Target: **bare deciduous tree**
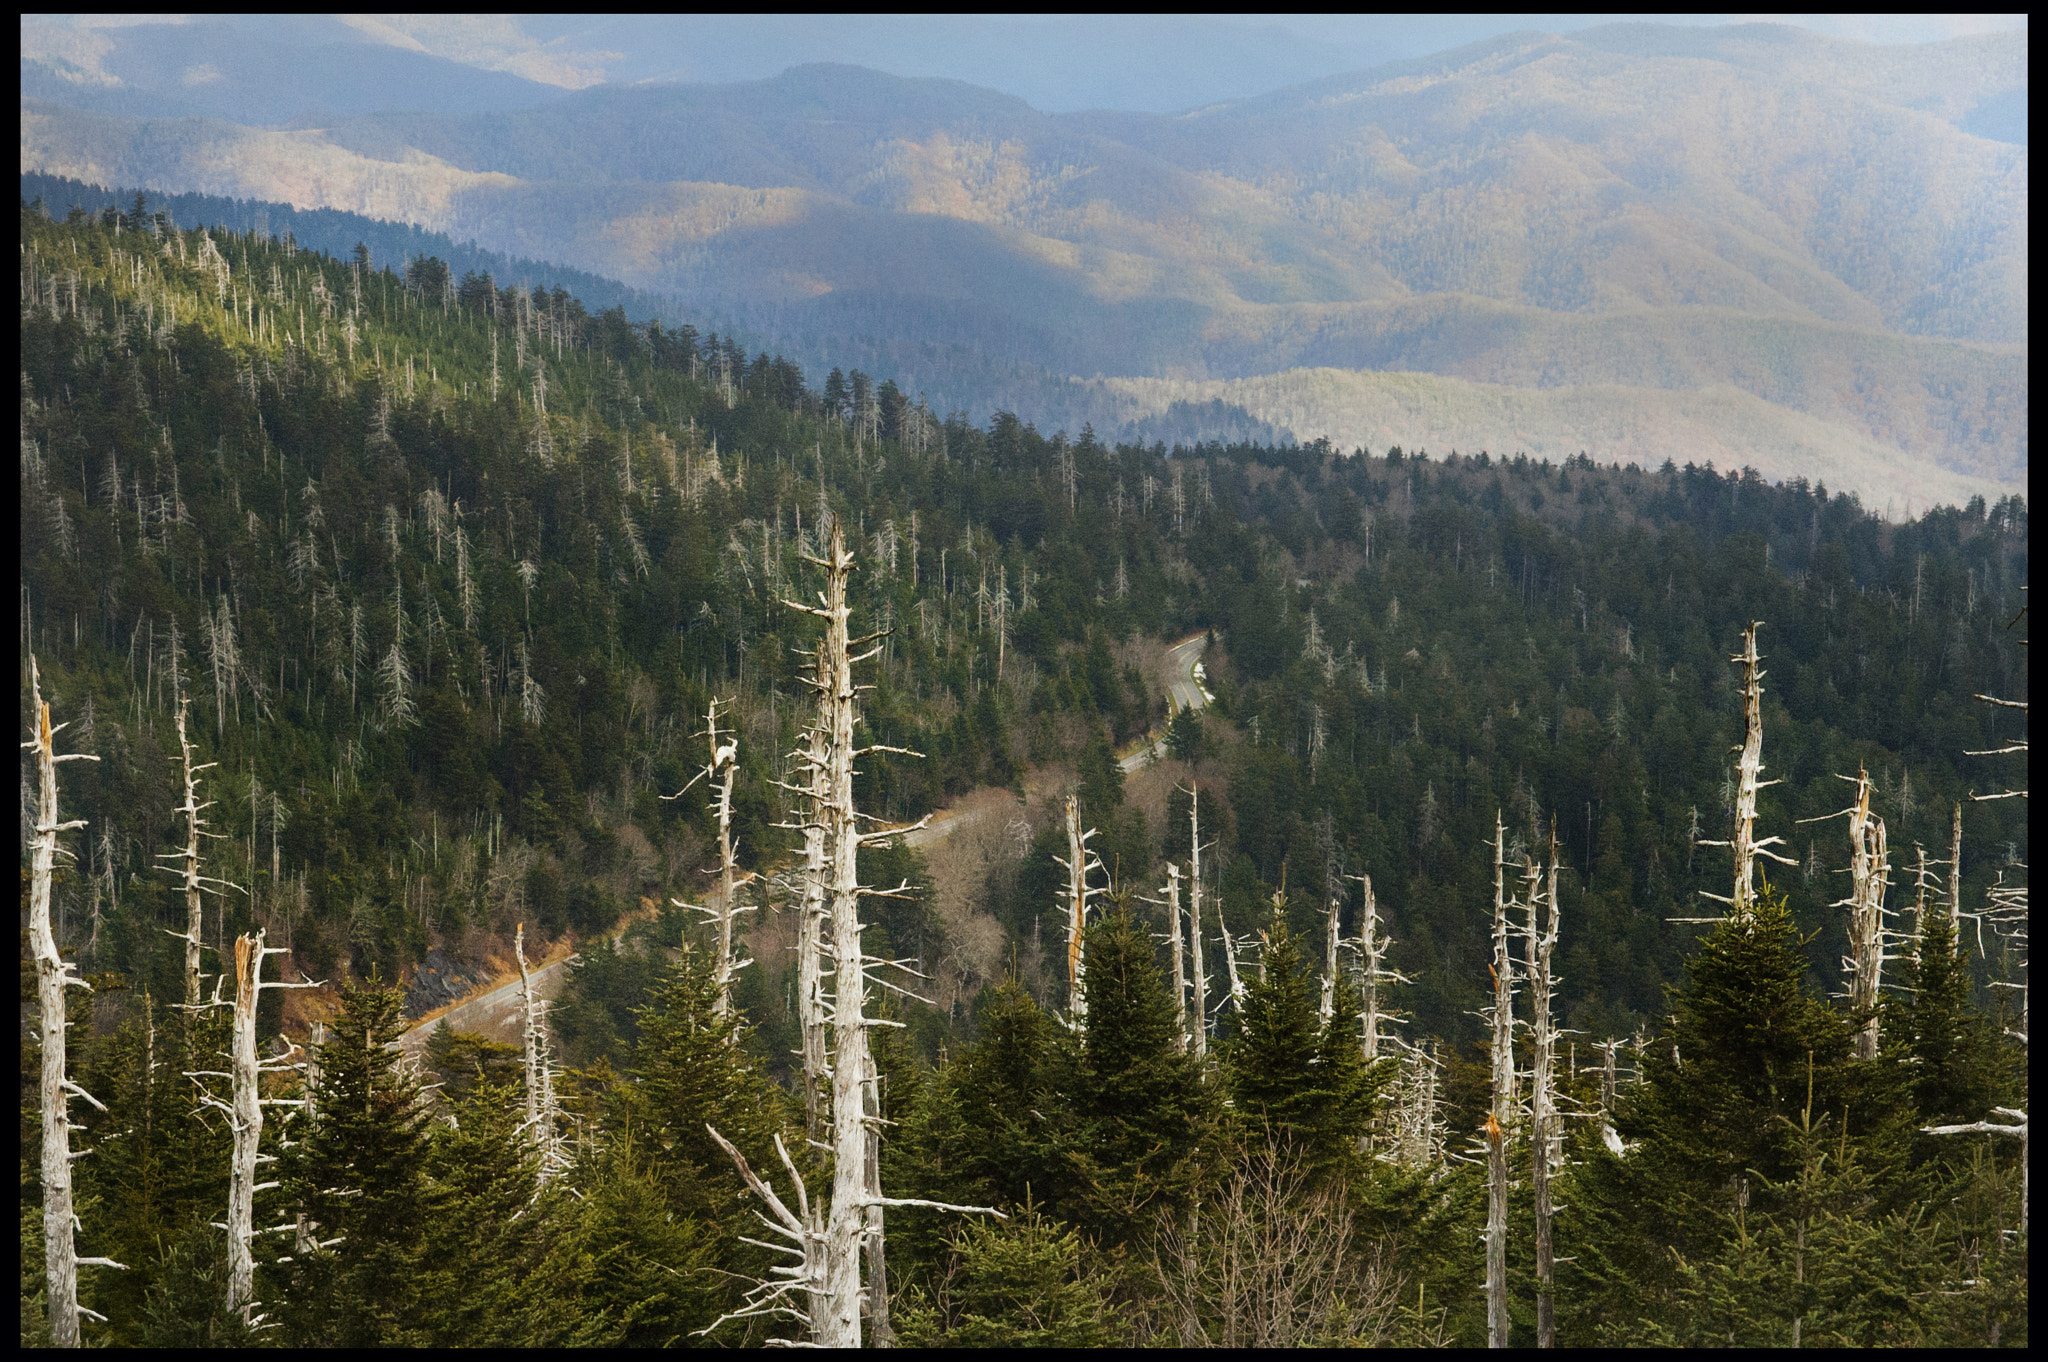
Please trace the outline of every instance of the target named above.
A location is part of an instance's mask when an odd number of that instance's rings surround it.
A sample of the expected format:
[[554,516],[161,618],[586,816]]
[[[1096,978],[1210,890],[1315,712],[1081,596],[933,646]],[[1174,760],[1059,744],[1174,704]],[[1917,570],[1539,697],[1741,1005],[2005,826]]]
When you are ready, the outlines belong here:
[[1359,1252],[1352,1213],[1341,1184],[1315,1187],[1298,1150],[1268,1144],[1245,1159],[1198,1219],[1184,1226],[1169,1221],[1162,1225],[1152,1264],[1164,1298],[1164,1318],[1154,1324],[1161,1341],[1184,1347],[1277,1348],[1312,1346],[1379,1346],[1392,1341],[1399,1281],[1376,1254]]

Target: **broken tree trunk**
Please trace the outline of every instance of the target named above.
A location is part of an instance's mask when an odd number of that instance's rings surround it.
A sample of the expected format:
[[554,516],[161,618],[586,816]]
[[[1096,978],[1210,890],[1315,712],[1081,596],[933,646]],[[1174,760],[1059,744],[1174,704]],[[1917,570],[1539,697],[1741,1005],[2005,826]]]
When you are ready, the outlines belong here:
[[1701,890],[1704,895],[1729,905],[1728,916],[1744,924],[1753,919],[1755,902],[1754,860],[1760,855],[1790,866],[1797,863],[1768,848],[1784,843],[1777,837],[1755,838],[1756,803],[1759,790],[1780,782],[1763,780],[1761,695],[1764,673],[1756,647],[1756,632],[1762,622],[1752,622],[1743,633],[1743,652],[1729,659],[1743,669],[1744,739],[1739,748],[1734,822],[1730,840],[1700,839],[1698,845],[1730,846],[1733,852],[1734,874],[1731,895],[1725,898]]
[[1068,870],[1068,941],[1067,956],[1069,991],[1069,1012],[1076,1030],[1086,1030],[1085,965],[1084,953],[1087,903],[1090,898],[1102,892],[1087,885],[1087,871],[1102,867],[1086,844],[1097,832],[1093,829],[1082,831],[1078,797],[1070,794],[1065,800],[1065,820],[1069,856],[1059,862]]
[[245,1324],[255,1325],[253,1237],[254,1195],[278,1187],[278,1182],[256,1182],[257,1165],[270,1158],[259,1152],[264,1123],[260,1085],[262,1073],[288,1069],[292,1045],[268,1067],[258,1058],[256,1029],[260,992],[265,988],[319,987],[314,983],[262,982],[261,973],[264,956],[288,954],[283,948],[266,948],[264,931],[237,937],[234,960],[236,988],[230,1037],[231,1099],[228,1112],[233,1136],[228,1216],[229,1275],[226,1308],[243,1313]]
[[1854,1049],[1858,1059],[1876,1059],[1881,1040],[1878,1001],[1884,955],[1883,896],[1888,873],[1884,821],[1870,814],[1870,783],[1866,772],[1859,770],[1857,802],[1850,812],[1850,836],[1852,842],[1850,916],[1851,957],[1850,1006],[1858,1025]]
[[68,854],[58,844],[59,833],[86,825],[84,820],[58,821],[56,765],[63,760],[98,760],[88,754],[54,754],[53,735],[48,706],[41,697],[39,671],[31,655],[33,738],[21,746],[35,748],[38,774],[31,872],[30,935],[37,968],[41,1062],[40,1103],[42,1122],[41,1158],[47,1313],[54,1347],[79,1347],[81,1307],[77,1303],[77,1269],[83,1262],[120,1267],[107,1259],[77,1258],[74,1235],[78,1225],[72,1197],[69,1099],[73,1094],[101,1107],[67,1077],[65,988],[88,986],[59,955],[51,925],[51,894],[56,858]]

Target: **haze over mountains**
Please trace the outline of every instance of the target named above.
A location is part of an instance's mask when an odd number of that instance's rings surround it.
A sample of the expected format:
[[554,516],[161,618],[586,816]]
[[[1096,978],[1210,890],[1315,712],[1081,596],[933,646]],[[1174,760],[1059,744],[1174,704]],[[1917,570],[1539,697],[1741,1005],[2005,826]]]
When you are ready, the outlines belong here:
[[[1625,460],[1747,462],[1771,477],[1812,476],[1898,508],[2024,484],[2027,465],[2027,46],[2024,32],[1882,47],[1767,24],[1710,29],[1615,24],[1559,36],[1526,32],[1182,113],[1040,112],[1017,97],[963,83],[816,64],[750,83],[563,88],[391,48],[303,46],[289,62],[240,42],[207,61],[193,29],[151,25],[66,59],[24,46],[21,170],[336,208],[427,226],[490,248],[586,268],[744,322],[806,364],[860,363],[943,406],[1188,438],[1252,427],[1376,448],[1390,441]],[[283,126],[311,105],[340,111],[314,125]]]

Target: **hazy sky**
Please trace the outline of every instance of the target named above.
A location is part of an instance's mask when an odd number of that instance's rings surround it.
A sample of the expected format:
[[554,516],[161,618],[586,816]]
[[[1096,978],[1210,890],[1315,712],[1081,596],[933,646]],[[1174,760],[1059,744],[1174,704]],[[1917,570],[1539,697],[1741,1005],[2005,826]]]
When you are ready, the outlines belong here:
[[388,44],[566,88],[646,81],[732,81],[763,78],[805,61],[842,61],[906,76],[950,77],[1009,92],[1048,112],[1093,108],[1174,112],[1397,59],[1424,55],[1518,30],[1562,32],[1617,21],[1707,24],[1778,21],[1868,42],[1921,42],[2027,26],[2025,15],[1424,15],[1234,14],[1212,15],[637,15],[547,14],[519,15],[24,16],[23,24],[87,29],[212,18],[286,42],[332,42],[338,36]]

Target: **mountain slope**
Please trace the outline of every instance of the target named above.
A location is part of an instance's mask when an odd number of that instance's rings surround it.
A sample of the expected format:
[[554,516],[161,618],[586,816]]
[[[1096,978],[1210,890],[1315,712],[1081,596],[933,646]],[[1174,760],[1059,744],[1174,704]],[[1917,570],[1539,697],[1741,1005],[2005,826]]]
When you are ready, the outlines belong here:
[[[1653,395],[1731,388],[1782,410],[1762,443],[1789,453],[1820,438],[1833,462],[1854,470],[1873,440],[1917,464],[2018,486],[2026,474],[2027,149],[1961,132],[1984,96],[2024,86],[2024,38],[1999,37],[1887,50],[1764,25],[1705,31],[1624,24],[1563,37],[1525,34],[1183,115],[1040,114],[1009,95],[820,65],[737,86],[598,87],[505,115],[368,114],[297,133],[176,120],[126,121],[24,102],[23,168],[332,206],[422,223],[516,254],[559,259],[734,315],[812,362],[827,353],[933,344],[1052,374],[1197,381],[1246,380],[1304,367],[1414,370],[1518,389],[1629,387],[1633,405],[1686,404]],[[957,379],[950,361],[898,370],[899,381],[982,413],[1035,383]],[[1872,492],[1891,478],[1888,464],[1849,477]]]

